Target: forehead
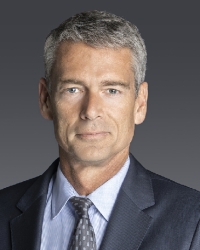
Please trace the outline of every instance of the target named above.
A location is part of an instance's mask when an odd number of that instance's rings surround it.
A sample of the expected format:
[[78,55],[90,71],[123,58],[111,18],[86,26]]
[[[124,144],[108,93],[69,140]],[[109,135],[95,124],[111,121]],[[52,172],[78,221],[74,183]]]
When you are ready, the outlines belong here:
[[132,67],[132,56],[130,48],[95,48],[80,42],[76,43],[70,42],[62,42],[57,49],[56,53],[56,57],[53,70],[54,76],[59,77],[59,78],[70,74],[76,74],[76,73],[80,76],[86,74],[93,74],[97,76],[102,75],[106,76],[107,75],[114,75],[118,76],[127,75],[133,74]]

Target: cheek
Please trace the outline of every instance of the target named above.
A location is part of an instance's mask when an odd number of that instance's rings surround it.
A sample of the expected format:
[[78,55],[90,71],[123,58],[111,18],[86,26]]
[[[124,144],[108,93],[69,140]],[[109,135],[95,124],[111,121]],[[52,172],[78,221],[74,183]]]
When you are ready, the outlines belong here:
[[118,137],[122,137],[127,135],[128,134],[132,133],[134,129],[134,112],[126,107],[127,108],[121,108],[120,106],[120,108],[113,110],[110,113],[110,119],[113,120],[114,123],[117,130]]
[[118,120],[119,132],[121,136],[132,136],[134,131],[135,124],[134,119],[134,104],[129,102],[130,103],[126,103],[128,104],[123,107],[125,108],[120,108],[117,112],[118,116]]
[[121,120],[119,132],[120,132],[120,136],[126,136],[124,137],[131,136],[133,133],[135,125],[134,124],[134,119],[132,115],[131,117],[128,113],[126,117],[125,115],[122,120]]
[[67,106],[61,105],[57,106],[56,107],[53,118],[54,123],[54,127],[56,135],[63,141],[64,140],[70,140],[70,137],[72,137],[74,133],[73,134],[74,127],[76,123],[78,117],[77,116],[77,112],[73,112],[73,109],[71,108],[67,108]]
[[53,110],[53,120],[55,133],[58,134],[63,133],[63,130],[65,130],[67,126],[67,112],[64,112],[66,111],[58,106],[55,106]]

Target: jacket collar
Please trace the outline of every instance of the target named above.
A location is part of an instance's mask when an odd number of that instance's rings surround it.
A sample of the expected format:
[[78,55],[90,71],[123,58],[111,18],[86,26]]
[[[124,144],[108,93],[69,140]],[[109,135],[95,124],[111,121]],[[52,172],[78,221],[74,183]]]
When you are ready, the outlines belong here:
[[130,250],[138,250],[150,226],[152,218],[143,210],[154,205],[155,204],[153,191],[151,179],[148,174],[148,173],[132,155],[129,156],[131,161],[128,173],[127,174],[123,183],[114,207],[101,245],[100,250],[104,250],[111,249],[119,250],[123,249]]
[[130,165],[129,170],[122,186],[123,191],[127,194],[130,199],[136,206],[142,210],[143,210],[154,205],[155,204],[154,195],[152,184],[152,181],[149,175],[147,170],[134,158],[132,154],[130,154]]

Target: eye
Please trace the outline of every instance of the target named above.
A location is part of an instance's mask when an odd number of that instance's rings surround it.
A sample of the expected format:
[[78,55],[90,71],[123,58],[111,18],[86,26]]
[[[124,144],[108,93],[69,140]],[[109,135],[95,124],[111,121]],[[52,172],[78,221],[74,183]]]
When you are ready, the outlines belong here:
[[74,87],[70,88],[67,88],[67,91],[70,93],[74,93],[78,92],[78,89]]
[[119,91],[115,89],[108,89],[108,92],[113,95],[118,93]]

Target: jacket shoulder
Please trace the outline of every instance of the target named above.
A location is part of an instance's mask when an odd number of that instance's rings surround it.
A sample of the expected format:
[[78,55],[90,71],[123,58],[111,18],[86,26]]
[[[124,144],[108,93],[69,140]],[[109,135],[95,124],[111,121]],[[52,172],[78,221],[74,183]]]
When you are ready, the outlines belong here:
[[0,208],[1,214],[0,212],[1,216],[3,211],[4,212],[6,213],[6,211],[11,209],[12,205],[15,205],[23,195],[33,184],[38,178],[39,177],[35,177],[35,178],[30,179],[22,182],[0,190],[0,204],[1,204]]
[[164,204],[166,202],[165,206],[166,205],[167,206],[171,203],[168,201],[171,201],[174,206],[178,205],[178,203],[180,207],[182,206],[187,210],[188,208],[188,210],[192,208],[193,211],[197,210],[199,214],[200,212],[200,192],[194,189],[178,183],[172,180],[159,175],[148,170],[147,171],[151,179],[155,197],[156,200],[163,201]]
[[200,191],[194,189],[179,183],[170,179],[155,173],[151,171],[146,169],[146,170],[148,174],[152,180],[152,182],[156,182],[161,183],[164,185],[171,186],[171,187],[179,190],[179,189],[183,190],[187,192],[187,191],[192,192],[197,194],[195,195],[200,195]]

